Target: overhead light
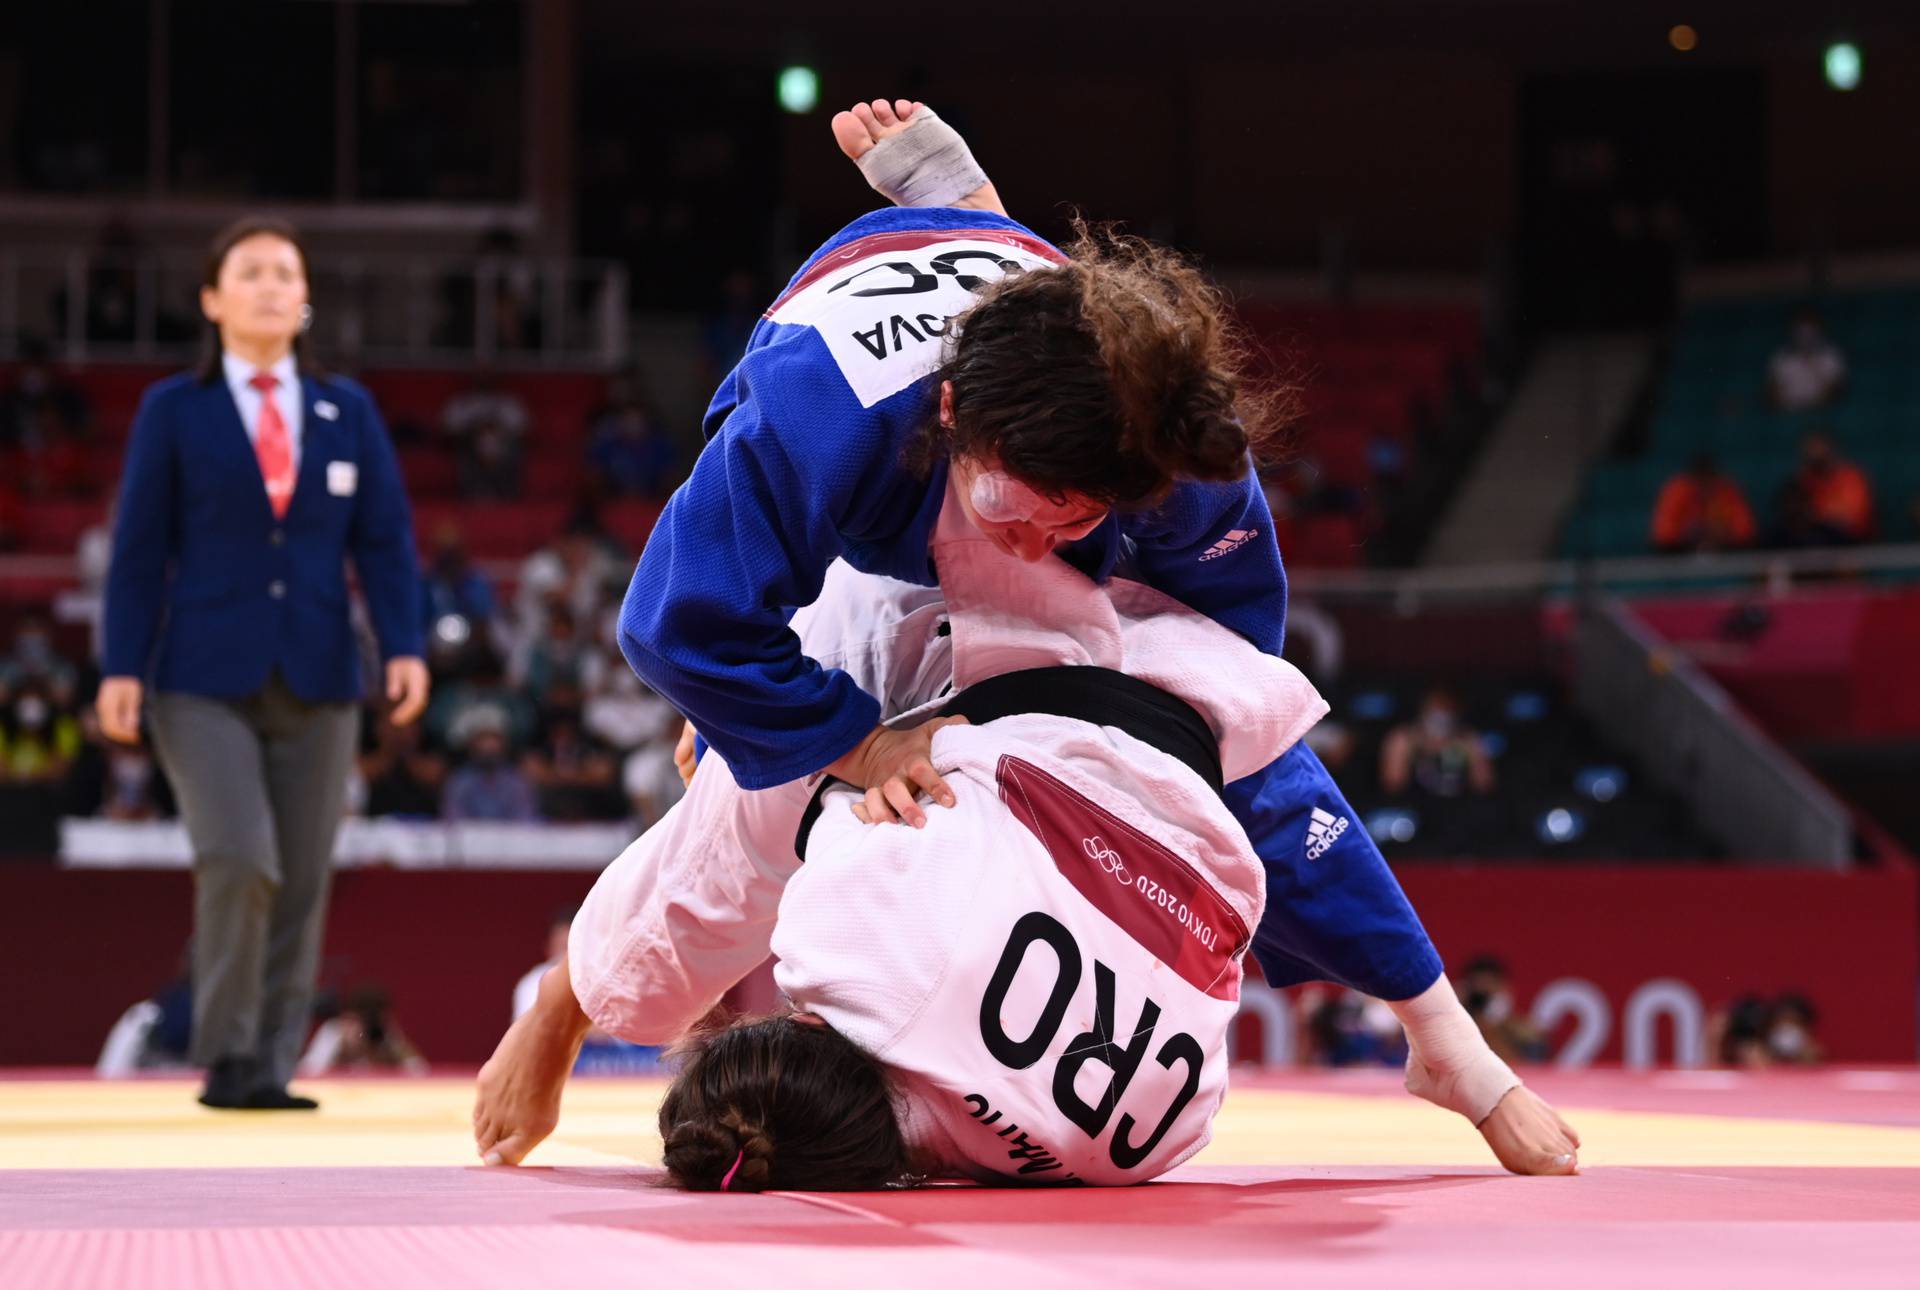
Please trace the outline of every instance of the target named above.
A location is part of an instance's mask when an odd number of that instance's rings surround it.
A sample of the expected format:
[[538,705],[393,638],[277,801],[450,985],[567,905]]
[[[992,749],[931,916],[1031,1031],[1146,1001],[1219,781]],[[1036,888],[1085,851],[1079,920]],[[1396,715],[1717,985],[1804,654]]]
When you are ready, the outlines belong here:
[[817,105],[819,100],[819,80],[817,72],[809,66],[795,65],[782,69],[778,75],[777,88],[779,102],[786,111],[796,114],[810,113]]
[[1824,67],[1826,79],[1832,88],[1841,91],[1850,91],[1860,83],[1862,69],[1862,59],[1859,49],[1850,42],[1839,42],[1828,46],[1824,56]]

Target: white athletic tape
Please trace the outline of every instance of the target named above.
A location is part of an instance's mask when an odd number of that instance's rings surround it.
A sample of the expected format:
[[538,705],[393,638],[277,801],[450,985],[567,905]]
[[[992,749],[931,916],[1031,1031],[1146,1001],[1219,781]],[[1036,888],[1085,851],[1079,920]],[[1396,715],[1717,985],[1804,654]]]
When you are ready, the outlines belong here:
[[871,187],[897,205],[904,207],[949,207],[984,185],[988,181],[962,138],[929,108],[921,105],[905,129],[880,141],[855,162]]
[[1410,1093],[1463,1115],[1477,1127],[1496,1107],[1502,1098],[1522,1081],[1492,1050],[1459,1000],[1444,973],[1426,991],[1414,998],[1389,1004],[1405,1029],[1410,1044],[1405,1083]]
[[1009,523],[1029,521],[1054,505],[1027,485],[998,470],[984,470],[974,477],[969,499],[976,514],[990,523]]

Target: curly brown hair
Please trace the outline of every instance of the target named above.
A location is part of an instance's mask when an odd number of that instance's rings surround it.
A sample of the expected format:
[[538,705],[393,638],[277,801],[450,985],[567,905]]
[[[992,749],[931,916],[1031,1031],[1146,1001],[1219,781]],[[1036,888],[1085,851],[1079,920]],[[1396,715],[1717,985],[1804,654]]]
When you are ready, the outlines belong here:
[[1049,496],[1074,493],[1123,510],[1150,509],[1180,480],[1233,480],[1276,456],[1296,409],[1296,391],[1282,381],[1259,380],[1223,293],[1192,264],[1166,247],[1076,219],[1067,263],[1006,276],[982,289],[978,300],[950,326],[941,379],[953,382],[953,425],[934,416],[907,445],[907,465],[923,475],[944,457],[996,457],[1005,471]]
[[883,1069],[872,1057],[826,1025],[802,1023],[783,1013],[695,1033],[673,1052],[681,1065],[659,1109],[659,1125],[669,1182],[688,1190],[713,1191],[814,1190],[875,1190],[906,1179],[909,1161]]

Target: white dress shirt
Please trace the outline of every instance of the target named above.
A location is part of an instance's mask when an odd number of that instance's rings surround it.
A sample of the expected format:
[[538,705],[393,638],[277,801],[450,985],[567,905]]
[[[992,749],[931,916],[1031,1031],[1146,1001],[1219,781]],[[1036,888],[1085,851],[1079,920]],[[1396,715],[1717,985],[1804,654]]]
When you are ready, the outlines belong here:
[[[278,380],[272,394],[288,432],[294,476],[297,480],[300,470],[303,426],[302,389],[295,361],[290,353],[266,369]],[[258,426],[264,396],[250,383],[259,369],[226,351],[222,357],[224,374],[249,440],[257,448]]]

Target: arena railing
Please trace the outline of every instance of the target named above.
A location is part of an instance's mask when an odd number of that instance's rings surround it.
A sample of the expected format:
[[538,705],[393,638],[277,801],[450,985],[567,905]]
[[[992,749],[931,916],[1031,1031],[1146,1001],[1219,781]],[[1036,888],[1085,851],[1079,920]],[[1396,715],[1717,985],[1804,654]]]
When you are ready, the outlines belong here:
[[[612,368],[629,361],[629,288],[626,267],[613,261],[512,255],[427,256],[391,253],[330,254],[315,264],[310,289],[315,344],[327,361],[389,365]],[[67,361],[186,363],[197,353],[202,329],[197,300],[204,258],[184,252],[13,247],[0,249],[0,360],[18,358],[28,338],[42,338]]]
[[[564,824],[548,823],[446,822],[381,817],[345,819],[337,837],[333,861],[337,868],[382,867],[402,869],[544,869],[599,872],[633,840],[639,830],[627,822]],[[96,869],[184,869],[191,866],[191,848],[182,825],[178,820],[144,821],[68,818],[61,822],[60,862],[64,867]]]
[[1392,569],[1335,570],[1289,569],[1290,584],[1296,593],[1331,601],[1386,601],[1411,611],[1426,602],[1483,601],[1606,593],[1641,595],[1696,593],[1706,590],[1756,586],[1778,595],[1817,581],[1850,578],[1897,583],[1920,581],[1920,542],[1856,547],[1637,557],[1596,560],[1557,560]]
[[1574,692],[1579,709],[1614,743],[1633,754],[1656,782],[1685,799],[1699,824],[1733,855],[1758,861],[1845,870],[1853,859],[1853,831],[1850,810],[1761,730],[1699,665],[1636,618],[1622,602],[1609,598],[1584,604],[1575,631]]

